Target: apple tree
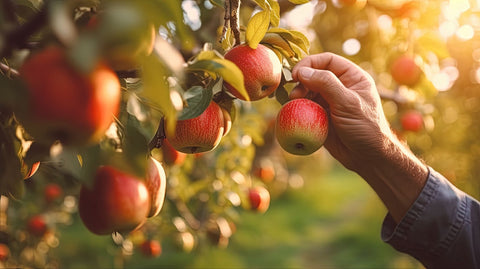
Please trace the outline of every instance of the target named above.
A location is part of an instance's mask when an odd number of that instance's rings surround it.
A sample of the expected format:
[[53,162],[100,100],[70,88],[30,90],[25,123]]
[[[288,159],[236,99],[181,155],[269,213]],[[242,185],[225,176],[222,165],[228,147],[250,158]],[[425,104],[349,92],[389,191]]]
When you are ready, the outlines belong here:
[[[225,247],[233,232],[238,210],[266,211],[272,198],[282,193],[288,186],[289,172],[271,133],[273,129],[271,122],[280,106],[288,100],[287,94],[292,85],[289,71],[309,50],[309,40],[301,32],[280,26],[281,9],[279,2],[273,0],[239,1],[165,1],[161,0],[115,1],[5,0],[0,5],[1,98],[0,103],[0,242],[8,251],[0,262],[10,266],[46,267],[54,264],[48,250],[62,244],[58,231],[79,219],[90,232],[100,235],[111,235],[121,256],[129,256],[137,248],[147,255],[156,256],[161,254],[160,238],[174,238],[185,252],[207,243]],[[308,0],[290,0],[285,11]]]

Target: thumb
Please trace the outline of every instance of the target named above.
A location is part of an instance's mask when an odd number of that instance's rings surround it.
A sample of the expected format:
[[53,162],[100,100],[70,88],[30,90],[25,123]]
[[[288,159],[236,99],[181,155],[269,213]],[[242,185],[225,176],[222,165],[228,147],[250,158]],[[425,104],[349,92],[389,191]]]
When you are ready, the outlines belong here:
[[297,80],[307,89],[311,91],[319,93],[330,105],[341,102],[343,101],[348,93],[348,90],[335,75],[331,71],[325,70],[314,69],[309,67],[300,67],[297,74]]

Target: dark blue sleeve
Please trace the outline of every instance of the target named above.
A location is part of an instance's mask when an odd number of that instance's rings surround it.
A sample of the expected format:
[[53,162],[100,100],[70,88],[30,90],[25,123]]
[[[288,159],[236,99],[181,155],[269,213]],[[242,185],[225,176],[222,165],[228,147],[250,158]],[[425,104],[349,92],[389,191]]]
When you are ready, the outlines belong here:
[[480,268],[480,203],[476,200],[458,189],[440,174],[430,168],[428,179],[420,195],[400,222],[396,224],[390,215],[386,216],[383,223],[381,235],[383,240],[399,251],[409,254],[418,260],[427,268]]

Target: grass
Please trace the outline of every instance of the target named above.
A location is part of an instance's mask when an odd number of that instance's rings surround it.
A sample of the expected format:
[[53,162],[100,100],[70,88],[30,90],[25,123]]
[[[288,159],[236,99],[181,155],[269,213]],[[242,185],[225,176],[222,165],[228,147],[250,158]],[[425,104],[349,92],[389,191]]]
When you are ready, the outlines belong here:
[[[380,240],[380,227],[386,211],[379,200],[364,181],[356,175],[336,166],[327,173],[313,169],[304,169],[305,186],[301,189],[290,191],[279,198],[273,200],[268,211],[264,214],[241,211],[236,233],[232,236],[229,246],[225,249],[213,247],[205,247],[191,253],[181,253],[174,249],[164,248],[162,256],[154,259],[146,259],[135,253],[126,263],[125,268],[422,268],[419,263],[407,256],[398,253]],[[115,266],[110,252],[114,245],[108,237],[102,239],[84,232],[70,232],[66,231],[60,240],[74,244],[71,248],[61,247],[59,253],[68,263],[64,268],[80,268],[94,264],[96,268]],[[75,262],[75,257],[82,255],[81,261]]]

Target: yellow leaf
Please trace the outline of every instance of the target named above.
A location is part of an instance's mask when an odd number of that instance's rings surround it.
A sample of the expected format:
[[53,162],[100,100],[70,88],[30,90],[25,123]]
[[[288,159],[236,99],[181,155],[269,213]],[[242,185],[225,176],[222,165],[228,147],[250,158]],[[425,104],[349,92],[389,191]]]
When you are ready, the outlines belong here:
[[265,10],[257,13],[251,18],[247,25],[246,34],[246,39],[247,43],[252,49],[256,49],[258,45],[263,38],[268,29],[270,22],[270,12]]
[[217,74],[223,77],[223,79],[233,87],[244,97],[249,101],[249,97],[244,85],[244,79],[242,71],[232,62],[228,60],[218,57],[210,59],[198,60],[192,63],[188,66],[188,70],[193,71],[202,71],[207,72],[215,77]]
[[294,4],[304,4],[310,2],[310,0],[290,0],[288,1]]

